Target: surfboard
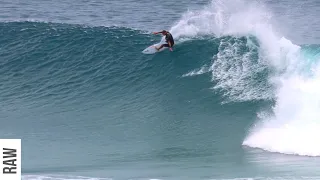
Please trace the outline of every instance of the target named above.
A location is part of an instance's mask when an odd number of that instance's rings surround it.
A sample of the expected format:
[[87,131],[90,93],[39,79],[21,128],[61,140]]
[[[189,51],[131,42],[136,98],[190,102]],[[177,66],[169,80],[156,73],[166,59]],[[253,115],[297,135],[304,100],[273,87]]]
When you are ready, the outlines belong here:
[[142,53],[147,54],[154,54],[162,51],[166,49],[168,48],[166,47],[161,48],[159,51],[155,48],[157,47],[161,47],[159,46],[164,43],[161,42],[160,43],[154,44],[148,47],[142,51]]

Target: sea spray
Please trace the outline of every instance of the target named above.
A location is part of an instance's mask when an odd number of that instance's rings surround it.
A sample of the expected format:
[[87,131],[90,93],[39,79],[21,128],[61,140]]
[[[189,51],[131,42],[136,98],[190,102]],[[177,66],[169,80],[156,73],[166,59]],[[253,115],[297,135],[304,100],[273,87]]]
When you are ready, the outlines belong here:
[[243,145],[259,148],[275,152],[304,155],[315,156],[320,155],[320,147],[317,142],[320,140],[320,133],[316,133],[320,126],[320,115],[319,111],[320,93],[320,83],[317,79],[320,77],[316,74],[310,77],[310,71],[316,65],[312,65],[310,70],[305,68],[306,64],[310,66],[307,61],[301,54],[301,48],[284,37],[278,32],[271,21],[272,13],[260,4],[254,3],[248,4],[241,1],[212,1],[212,3],[200,11],[188,12],[182,16],[181,20],[174,26],[171,29],[174,35],[178,37],[187,36],[199,36],[211,34],[213,36],[220,39],[220,44],[218,53],[213,56],[213,62],[210,68],[206,68],[207,65],[195,70],[186,73],[183,77],[202,74],[211,71],[214,84],[213,89],[223,91],[225,96],[231,101],[269,100],[274,98],[275,104],[270,113],[262,112],[258,114],[268,114],[267,116],[257,117],[257,125],[244,140]]

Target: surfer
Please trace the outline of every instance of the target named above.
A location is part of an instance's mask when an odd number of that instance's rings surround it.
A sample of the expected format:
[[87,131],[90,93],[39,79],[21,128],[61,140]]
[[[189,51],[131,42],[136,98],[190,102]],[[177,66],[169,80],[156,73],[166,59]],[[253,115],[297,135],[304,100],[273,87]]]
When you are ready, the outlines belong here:
[[172,48],[174,44],[174,40],[170,32],[169,32],[165,30],[159,32],[155,32],[152,34],[157,34],[161,33],[164,37],[165,35],[165,37],[167,44],[162,44],[159,48],[155,47],[158,51],[162,48],[165,47],[169,47],[170,51],[172,51]]

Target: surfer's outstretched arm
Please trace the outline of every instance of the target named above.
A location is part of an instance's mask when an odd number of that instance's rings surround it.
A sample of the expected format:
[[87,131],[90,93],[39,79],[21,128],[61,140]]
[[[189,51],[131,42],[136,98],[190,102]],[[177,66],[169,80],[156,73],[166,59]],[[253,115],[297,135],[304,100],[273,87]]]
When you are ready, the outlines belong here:
[[153,34],[158,34],[163,32],[153,32]]

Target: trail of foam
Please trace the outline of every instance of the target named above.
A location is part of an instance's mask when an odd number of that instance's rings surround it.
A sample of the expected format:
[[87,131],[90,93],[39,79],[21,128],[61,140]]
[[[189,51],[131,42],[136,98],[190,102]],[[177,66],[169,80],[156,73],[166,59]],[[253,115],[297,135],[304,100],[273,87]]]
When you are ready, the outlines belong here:
[[205,65],[199,69],[193,70],[183,75],[182,76],[182,77],[193,76],[200,75],[211,71],[211,68],[206,65]]
[[271,98],[270,89],[265,79],[267,67],[262,63],[258,62],[258,51],[257,47],[249,45],[251,41],[250,37],[245,38],[226,38],[221,40],[218,54],[214,56],[214,62],[212,65],[212,80],[216,82],[216,85],[212,88],[217,90],[219,89],[223,90],[225,96],[232,101],[243,101],[257,99],[266,99]]

